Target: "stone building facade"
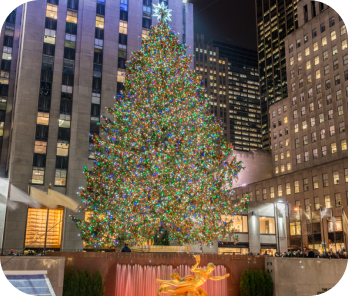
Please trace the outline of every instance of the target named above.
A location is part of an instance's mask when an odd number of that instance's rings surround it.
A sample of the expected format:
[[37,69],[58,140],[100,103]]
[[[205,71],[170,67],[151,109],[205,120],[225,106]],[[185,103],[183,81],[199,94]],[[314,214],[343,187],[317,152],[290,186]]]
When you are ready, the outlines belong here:
[[331,8],[314,1],[299,1],[297,5],[299,13],[299,28],[285,38],[288,97],[270,106],[270,119],[272,142],[272,177],[237,189],[237,195],[247,191],[251,192],[255,200],[281,202],[287,202],[291,218],[291,235],[293,247],[302,245],[331,248],[338,250],[344,247],[346,241],[342,227],[342,211],[348,211],[348,183],[347,132],[345,127],[348,123],[345,116],[348,112],[347,106],[348,90],[348,56],[346,27],[339,15]]
[[[80,187],[86,184],[83,172],[84,166],[91,167],[93,163],[92,146],[90,142],[90,134],[99,133],[98,122],[101,115],[107,115],[106,107],[113,105],[113,100],[123,87],[126,60],[140,47],[142,38],[147,36],[150,26],[157,24],[157,19],[152,17],[152,4],[158,4],[158,0],[40,0],[27,3],[16,9],[11,18],[8,18],[1,33],[0,44],[6,43],[0,50],[1,55],[12,53],[12,63],[2,62],[1,75],[8,76],[7,87],[3,87],[4,80],[0,80],[1,99],[7,103],[5,112],[1,111],[3,131],[3,140],[0,163],[1,175],[10,178],[12,184],[26,192],[29,184],[46,191],[50,184],[56,190],[80,201],[77,195]],[[46,209],[41,212],[32,210],[23,205],[14,212],[7,211],[4,250],[19,250],[34,240],[33,231],[41,227],[46,218]],[[55,241],[48,244],[49,248],[68,250],[82,249],[83,245],[76,227],[69,217],[72,212],[66,209],[58,209],[49,213],[49,225],[58,225]],[[191,47],[186,52],[193,55],[193,5],[181,0],[159,0],[173,9],[171,27],[180,34],[180,41]]]

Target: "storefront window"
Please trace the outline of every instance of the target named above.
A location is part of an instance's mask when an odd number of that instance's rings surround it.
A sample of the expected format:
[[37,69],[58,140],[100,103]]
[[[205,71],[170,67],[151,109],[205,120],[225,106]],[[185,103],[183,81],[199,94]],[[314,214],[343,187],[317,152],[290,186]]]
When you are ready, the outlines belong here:
[[275,222],[274,218],[265,217],[261,217],[259,218],[260,226],[260,234],[275,234]]
[[275,256],[275,253],[278,251],[275,249],[271,249],[261,248],[261,254],[259,255],[264,255],[267,250],[267,254],[271,256]]
[[248,232],[248,227],[247,216],[236,216],[234,217],[233,228],[234,228],[236,232]]
[[218,251],[218,255],[225,254],[241,255],[245,255],[249,252],[248,248],[220,248],[219,246]]
[[[25,242],[25,246],[29,246],[29,244],[31,248],[43,248],[45,241],[46,224],[47,216],[47,209],[39,209],[29,208],[28,211]],[[62,223],[63,213],[63,209],[50,209],[48,219],[46,248],[61,248]]]
[[301,227],[300,222],[294,222],[290,223],[290,233],[292,236],[297,235],[301,235]]
[[335,225],[335,231],[342,231],[342,222],[341,217],[336,217],[335,216],[334,221],[334,223],[330,217],[328,220],[328,232],[334,232],[334,228],[333,228]]

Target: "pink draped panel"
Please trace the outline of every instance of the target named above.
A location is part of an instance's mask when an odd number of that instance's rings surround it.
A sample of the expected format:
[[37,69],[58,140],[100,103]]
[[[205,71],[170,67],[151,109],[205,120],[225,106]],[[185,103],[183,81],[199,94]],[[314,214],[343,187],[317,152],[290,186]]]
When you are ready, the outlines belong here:
[[[155,282],[156,278],[170,280],[170,274],[177,272],[181,277],[191,274],[190,270],[190,266],[184,265],[180,265],[175,269],[171,266],[162,265],[160,266],[123,265],[117,264],[116,271],[116,287],[115,296],[156,296],[160,284]],[[201,287],[207,292],[209,296],[227,296],[227,283],[228,279],[217,281],[213,281],[209,280]],[[227,274],[226,268],[219,264],[212,273],[213,276],[221,276]],[[170,294],[161,293],[161,296],[167,296]],[[199,268],[205,268],[204,266]]]

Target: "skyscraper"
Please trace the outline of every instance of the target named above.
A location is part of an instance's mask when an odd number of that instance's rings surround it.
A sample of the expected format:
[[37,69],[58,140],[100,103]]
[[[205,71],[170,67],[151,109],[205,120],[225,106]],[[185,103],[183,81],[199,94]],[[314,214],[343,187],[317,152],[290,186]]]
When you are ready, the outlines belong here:
[[[0,134],[2,142],[0,175],[9,177],[12,184],[24,191],[28,191],[28,183],[45,191],[51,185],[56,190],[80,201],[77,195],[80,186],[86,186],[82,168],[93,166],[93,146],[90,141],[90,134],[99,133],[98,123],[101,115],[108,115],[106,107],[113,105],[113,100],[123,87],[126,60],[140,47],[142,38],[146,38],[151,26],[157,24],[157,19],[152,17],[152,0],[39,0],[22,5],[8,17],[2,31],[0,42],[3,46],[0,50],[2,55],[0,89]],[[21,249],[45,233],[47,209],[31,209],[23,205],[15,212],[7,211],[5,233],[5,249]],[[49,225],[56,225],[47,237],[48,247],[58,249],[82,249],[83,245],[76,228],[69,217],[69,210],[59,208],[48,213]],[[174,30],[180,34],[180,42],[185,36],[185,42],[189,47],[188,54],[193,54],[193,6],[181,0],[160,1],[172,8],[173,21],[171,24]],[[43,247],[43,236],[30,247]]]
[[257,64],[257,53],[252,50],[216,40],[213,40],[205,45],[203,36],[198,36],[195,46],[195,70],[201,74],[207,91],[206,95],[212,97],[211,106],[211,112],[223,121],[226,140],[233,144],[234,149],[247,151],[261,149],[261,134],[260,103]]
[[256,7],[257,29],[258,49],[260,84],[261,108],[262,140],[262,145],[263,149],[270,149],[271,141],[270,137],[269,114],[269,106],[282,99],[288,97],[286,68],[285,51],[285,37],[294,31],[298,26],[297,6],[298,0],[255,0]]

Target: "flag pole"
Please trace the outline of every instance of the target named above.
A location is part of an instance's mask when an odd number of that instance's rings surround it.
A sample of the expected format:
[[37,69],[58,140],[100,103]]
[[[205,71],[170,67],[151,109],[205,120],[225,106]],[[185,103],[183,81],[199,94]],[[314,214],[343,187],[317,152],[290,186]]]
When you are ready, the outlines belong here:
[[[46,255],[46,251],[47,235],[48,226],[49,214],[49,207],[47,207],[47,215],[46,222],[45,235],[44,248],[43,253],[45,257]],[[49,184],[49,189],[51,188],[51,184]]]
[[315,249],[314,244],[314,230],[313,226],[312,211],[311,206],[310,204],[311,219],[312,233],[312,249]]

